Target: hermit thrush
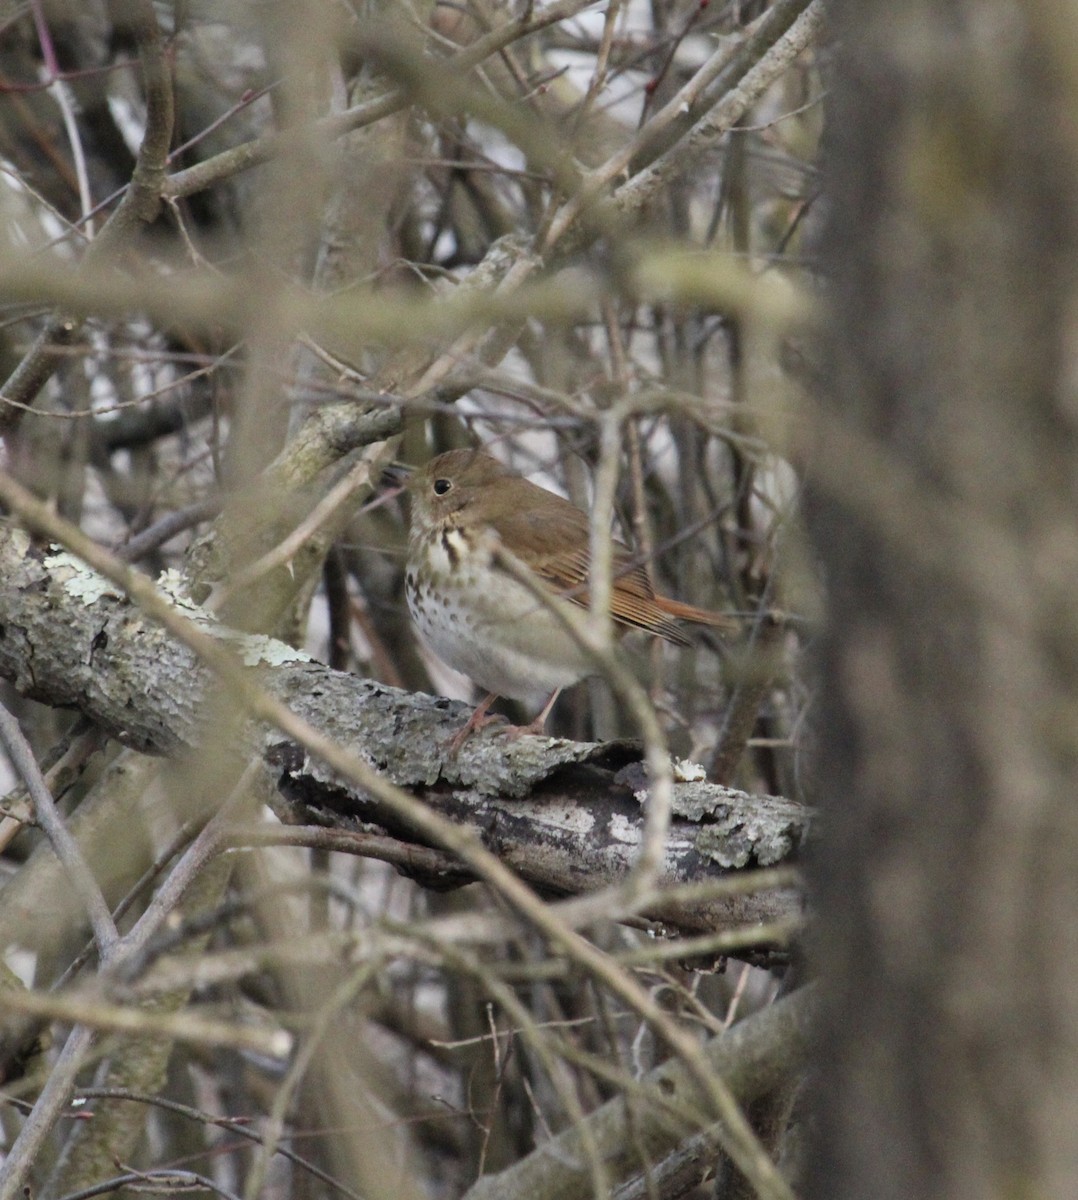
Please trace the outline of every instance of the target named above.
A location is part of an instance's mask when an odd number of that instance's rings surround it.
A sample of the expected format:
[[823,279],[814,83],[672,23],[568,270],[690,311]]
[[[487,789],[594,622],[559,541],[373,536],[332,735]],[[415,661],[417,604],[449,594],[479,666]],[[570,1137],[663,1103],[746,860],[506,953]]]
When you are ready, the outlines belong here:
[[[407,603],[423,640],[440,659],[490,691],[454,744],[484,722],[486,709],[498,695],[522,701],[533,708],[550,699],[530,729],[540,730],[558,691],[595,672],[594,664],[547,603],[508,570],[497,552],[502,546],[553,594],[587,608],[590,557],[588,515],[569,501],[515,474],[494,458],[479,451],[457,450],[439,455],[405,480],[412,502],[406,578]],[[689,643],[676,622],[682,620],[731,629],[737,624],[728,616],[697,608],[657,594],[642,566],[634,565],[628,548],[614,541],[611,612],[616,629],[639,629],[684,646]],[[390,477],[400,480],[403,473],[391,469]]]

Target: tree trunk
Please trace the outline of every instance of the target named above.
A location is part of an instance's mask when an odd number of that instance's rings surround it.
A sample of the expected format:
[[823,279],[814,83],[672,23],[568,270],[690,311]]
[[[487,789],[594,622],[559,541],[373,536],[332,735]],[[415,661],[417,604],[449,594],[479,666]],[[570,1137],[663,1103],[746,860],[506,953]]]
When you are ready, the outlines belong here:
[[823,702],[819,717],[820,795],[825,831],[814,868],[822,934],[817,959],[829,992],[820,1038],[812,1196],[892,1198],[1074,1195],[1078,1173],[1078,785],[1076,774],[1078,525],[1075,344],[1078,157],[1073,50],[1078,22],[1071,8],[987,0],[979,4],[847,0],[833,6],[840,49],[830,120],[830,224],[825,253],[832,308],[828,397],[822,404],[812,535],[827,567],[832,610],[822,648]]

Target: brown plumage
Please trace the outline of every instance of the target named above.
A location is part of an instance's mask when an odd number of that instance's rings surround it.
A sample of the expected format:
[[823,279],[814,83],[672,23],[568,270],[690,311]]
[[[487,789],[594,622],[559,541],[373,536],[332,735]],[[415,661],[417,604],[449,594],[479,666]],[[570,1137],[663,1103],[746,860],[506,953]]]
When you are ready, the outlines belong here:
[[[507,550],[557,596],[585,609],[589,603],[589,516],[565,499],[524,479],[481,451],[459,450],[440,455],[407,479],[412,511],[406,579],[409,609],[424,640],[440,658],[492,692],[465,731],[477,725],[494,694],[535,703],[594,672],[595,661],[551,610],[497,560],[499,546]],[[613,541],[611,613],[617,627],[644,631],[681,645],[689,644],[678,622],[689,621],[729,630],[737,627],[732,618],[656,594],[645,571],[621,542]]]
[[[409,486],[418,507],[456,527],[481,527],[493,531],[503,545],[536,573],[551,590],[586,608],[590,603],[587,587],[590,571],[589,516],[566,499],[517,475],[493,457],[478,451],[455,450],[436,457],[414,476]],[[655,634],[677,645],[690,644],[676,621],[704,624],[732,632],[738,622],[727,615],[689,605],[655,592],[644,566],[633,562],[633,555],[625,545],[613,538],[611,615],[617,624]],[[436,479],[450,482],[450,489],[439,497],[432,489]]]

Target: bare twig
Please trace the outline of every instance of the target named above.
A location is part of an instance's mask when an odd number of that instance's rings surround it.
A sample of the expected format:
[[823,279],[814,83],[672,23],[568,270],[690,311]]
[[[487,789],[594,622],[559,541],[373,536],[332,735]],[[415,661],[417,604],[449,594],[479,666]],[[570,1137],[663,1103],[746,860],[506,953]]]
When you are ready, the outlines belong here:
[[302,547],[357,491],[370,484],[371,464],[361,459],[319,501],[307,517],[273,548],[254,562],[236,572],[216,598],[216,607],[223,607],[231,597],[251,586],[272,570],[289,564]]
[[[90,1087],[77,1089],[76,1097],[80,1100],[100,1100],[138,1103],[181,1116],[199,1125],[210,1126],[226,1131],[231,1135],[261,1146],[265,1139],[257,1130],[251,1128],[247,1120],[224,1117],[163,1097],[124,1088]],[[362,1200],[359,1194],[286,1145],[276,1145],[275,1152],[349,1200]]]
[[23,735],[18,722],[4,707],[0,706],[0,737],[11,761],[29,792],[37,819],[59,859],[63,864],[82,902],[92,926],[100,955],[104,960],[110,955],[119,935],[101,891],[78,845],[68,831],[62,820],[28,743]]
[[216,496],[212,496],[166,514],[152,525],[116,548],[116,555],[124,561],[134,563],[145,557],[179,534],[219,514],[223,501]]
[[[135,226],[154,220],[161,202],[168,150],[173,128],[173,106],[171,80],[151,0],[125,0],[119,7],[129,31],[138,43],[146,94],[147,112],[146,127],[130,186],[97,237],[91,242],[80,264],[80,271],[105,263],[129,238]],[[57,351],[71,340],[78,326],[75,320],[66,314],[52,317],[2,389],[5,399],[17,402],[0,407],[0,435],[18,427],[27,405],[31,405],[60,362]]]

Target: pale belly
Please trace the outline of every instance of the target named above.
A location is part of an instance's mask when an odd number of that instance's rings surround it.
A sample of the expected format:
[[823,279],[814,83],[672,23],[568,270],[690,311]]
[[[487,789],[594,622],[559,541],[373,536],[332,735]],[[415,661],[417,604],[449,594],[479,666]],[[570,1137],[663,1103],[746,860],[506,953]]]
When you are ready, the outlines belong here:
[[406,590],[410,613],[423,640],[441,660],[489,691],[538,709],[554,690],[571,685],[595,671],[592,664],[548,608],[513,578],[499,574],[494,587],[469,589],[469,604],[463,606],[456,591],[445,592],[440,603],[432,603],[428,588],[418,583],[409,569]]

